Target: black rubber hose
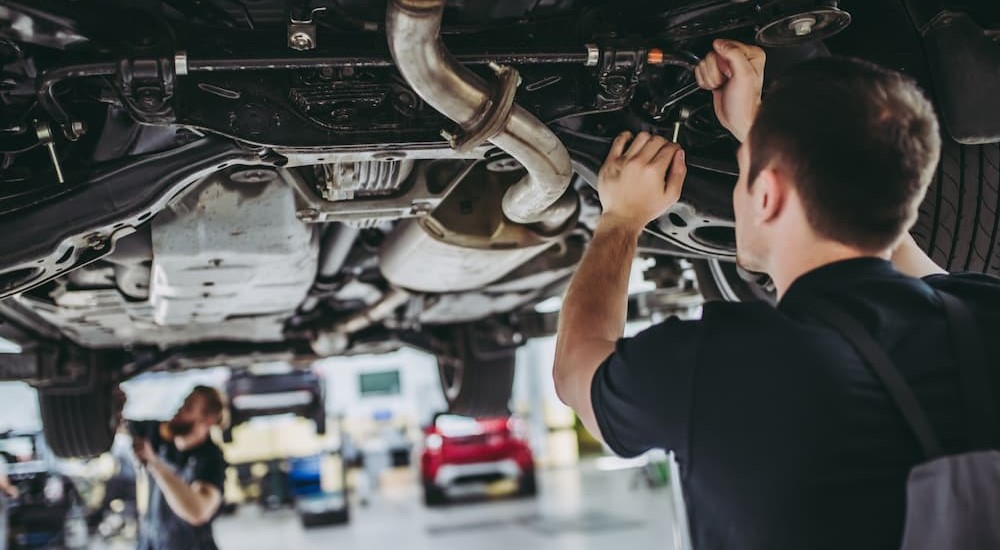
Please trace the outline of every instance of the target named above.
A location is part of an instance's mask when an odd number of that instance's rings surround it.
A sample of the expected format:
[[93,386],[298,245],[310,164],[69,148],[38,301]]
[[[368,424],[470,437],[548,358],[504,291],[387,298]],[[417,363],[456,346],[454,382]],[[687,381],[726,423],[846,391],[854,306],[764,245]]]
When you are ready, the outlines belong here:
[[0,153],[13,154],[25,152],[39,145],[39,141],[37,135],[31,131],[21,131],[23,132],[10,134],[0,133]]

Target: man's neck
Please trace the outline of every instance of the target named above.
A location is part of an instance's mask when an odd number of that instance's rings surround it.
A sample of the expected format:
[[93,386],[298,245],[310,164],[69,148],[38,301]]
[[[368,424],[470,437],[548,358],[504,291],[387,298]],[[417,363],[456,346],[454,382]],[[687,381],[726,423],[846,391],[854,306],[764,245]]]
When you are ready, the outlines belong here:
[[772,255],[770,275],[774,283],[780,300],[795,280],[807,273],[826,265],[840,261],[864,257],[876,257],[888,260],[891,252],[887,251],[875,253],[865,251],[833,241],[823,240],[818,240],[805,247],[800,243],[794,245],[790,243]]

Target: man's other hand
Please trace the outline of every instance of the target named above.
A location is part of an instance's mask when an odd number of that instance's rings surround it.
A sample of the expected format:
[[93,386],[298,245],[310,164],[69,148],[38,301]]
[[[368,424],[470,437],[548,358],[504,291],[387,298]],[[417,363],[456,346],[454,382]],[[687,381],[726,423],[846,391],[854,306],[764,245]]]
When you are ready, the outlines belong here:
[[761,48],[730,40],[718,39],[713,42],[713,49],[696,67],[695,74],[698,84],[704,89],[712,91],[715,111],[720,122],[741,142],[745,141],[760,104],[765,64],[765,53]]
[[686,172],[683,150],[676,144],[661,137],[642,132],[632,138],[631,132],[624,132],[614,140],[609,155],[599,173],[598,190],[605,217],[610,217],[627,224],[638,230],[653,220],[661,216],[679,199]]
[[19,496],[19,491],[17,487],[13,485],[9,485],[3,488],[3,492],[10,498],[16,500]]
[[145,465],[156,456],[148,439],[138,437],[133,439],[133,450],[137,460],[142,464]]

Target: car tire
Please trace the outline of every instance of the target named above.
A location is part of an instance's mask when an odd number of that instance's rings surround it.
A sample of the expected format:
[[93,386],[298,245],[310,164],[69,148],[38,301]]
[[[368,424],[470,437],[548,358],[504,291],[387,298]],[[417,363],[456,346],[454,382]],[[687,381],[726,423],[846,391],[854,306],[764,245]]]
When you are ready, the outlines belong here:
[[38,389],[38,400],[46,442],[55,455],[64,458],[89,458],[98,456],[110,450],[120,418],[120,408],[116,400],[113,384],[102,370],[95,369],[92,381],[88,388],[77,391]]
[[315,416],[313,418],[315,425],[316,433],[319,435],[325,435],[327,431],[327,425],[326,410],[321,410],[316,412]]
[[519,482],[518,489],[518,495],[522,497],[533,497],[537,496],[538,490],[536,477],[534,469],[531,469],[524,473]]
[[509,404],[513,383],[516,350],[509,348],[486,351],[477,349],[471,329],[463,328],[455,331],[455,355],[438,355],[438,372],[441,385],[450,413],[474,417],[509,415]]
[[308,528],[321,526],[340,525],[349,523],[350,517],[349,508],[345,508],[341,510],[331,511],[320,513],[301,513],[300,518],[303,527]]
[[[951,272],[964,271],[1000,276],[1000,144],[974,145],[961,145],[945,137],[942,146],[941,160],[926,196],[920,206],[918,220],[910,231],[918,245],[939,265]],[[733,301],[775,300],[773,290],[740,276],[735,264],[712,260],[700,260],[693,262],[700,289],[706,301],[720,300]]]
[[727,262],[715,259],[697,260],[692,262],[699,289],[705,302],[720,301],[739,302],[760,300],[774,302],[775,294],[766,277],[756,278],[738,268],[734,262]]
[[442,489],[431,483],[424,483],[423,488],[423,492],[424,502],[427,507],[436,507],[445,505],[448,501],[447,496]]
[[911,232],[919,245],[936,263],[949,271],[964,271],[1000,275],[1000,184],[1000,143],[981,145],[961,145],[945,137],[942,147],[941,160],[934,179],[921,206],[918,220]]

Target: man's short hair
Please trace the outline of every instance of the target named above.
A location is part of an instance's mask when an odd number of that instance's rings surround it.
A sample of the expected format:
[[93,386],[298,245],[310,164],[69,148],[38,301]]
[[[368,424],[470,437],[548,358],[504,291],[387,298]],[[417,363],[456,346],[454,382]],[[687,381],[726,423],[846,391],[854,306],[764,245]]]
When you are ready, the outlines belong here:
[[932,104],[909,77],[862,60],[838,57],[827,57],[806,61],[783,75],[770,87],[749,135],[750,153],[749,184],[769,165],[793,179],[811,225],[820,236],[872,252],[890,247],[914,222],[940,156],[941,138]]
[[225,409],[226,409],[224,400],[220,392],[211,386],[199,385],[192,388],[191,395],[198,395],[201,399],[203,413],[208,416],[213,416],[217,419],[216,423],[220,425],[223,421]]

